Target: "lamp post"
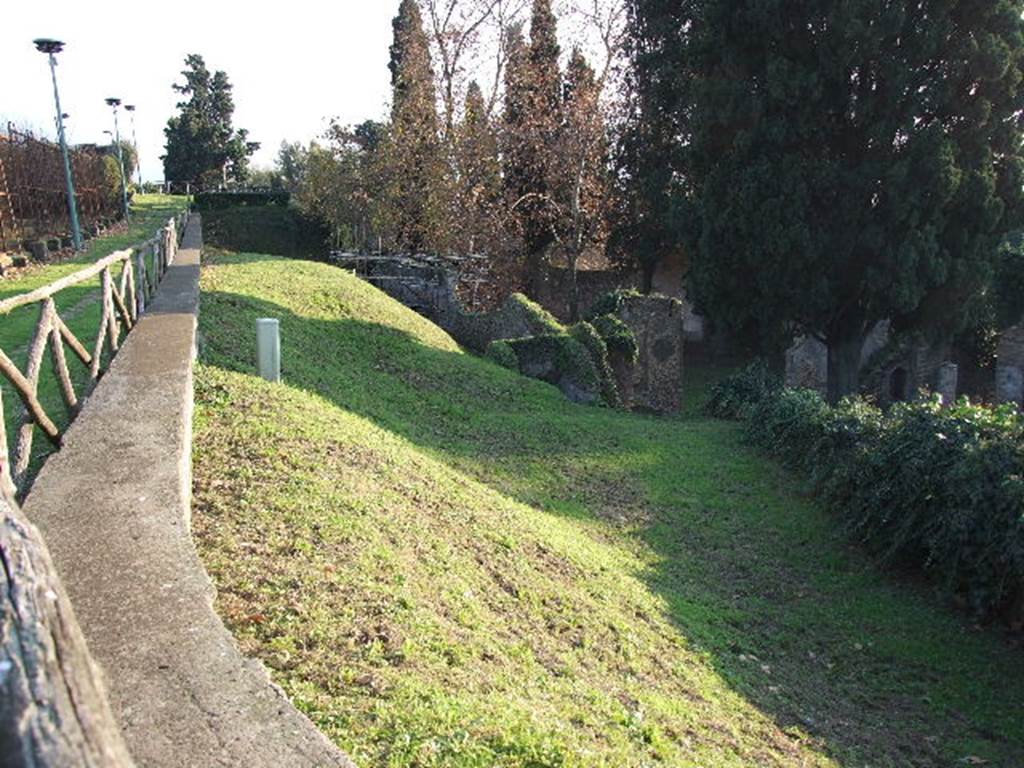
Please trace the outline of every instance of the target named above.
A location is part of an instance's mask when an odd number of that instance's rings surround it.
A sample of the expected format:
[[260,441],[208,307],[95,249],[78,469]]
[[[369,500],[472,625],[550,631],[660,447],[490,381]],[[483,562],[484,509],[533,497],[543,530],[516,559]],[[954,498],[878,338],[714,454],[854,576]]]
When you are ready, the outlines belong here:
[[131,116],[131,122],[133,146],[135,153],[135,157],[138,185],[140,192],[142,189],[141,164],[138,147],[134,116],[136,106],[126,104],[124,108]]
[[129,220],[130,216],[128,205],[127,191],[125,171],[122,148],[119,136],[118,115],[118,107],[121,103],[121,99],[114,97],[109,97],[104,100],[112,108],[114,119],[114,136],[118,160],[121,172],[121,179],[123,210],[125,221]]
[[56,109],[58,136],[63,159],[66,183],[66,190],[72,239],[75,250],[80,250],[82,246],[82,236],[78,217],[72,171],[65,135],[63,122],[64,114],[61,109],[55,71],[56,63],[55,54],[62,51],[64,44],[60,41],[49,39],[41,38],[33,41],[38,51],[48,54],[48,59],[51,71]]

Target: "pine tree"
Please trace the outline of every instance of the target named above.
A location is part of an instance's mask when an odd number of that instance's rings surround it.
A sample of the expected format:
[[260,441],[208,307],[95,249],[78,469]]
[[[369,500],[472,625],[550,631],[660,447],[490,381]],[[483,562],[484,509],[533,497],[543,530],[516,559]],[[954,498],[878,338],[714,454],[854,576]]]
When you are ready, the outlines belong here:
[[166,144],[163,158],[165,178],[176,182],[189,182],[195,186],[208,186],[244,181],[248,159],[258,148],[260,144],[248,141],[248,133],[243,129],[235,130],[232,124],[234,108],[231,84],[223,70],[210,74],[201,55],[191,54],[185,60],[186,68],[182,73],[185,80],[183,85],[173,84],[173,89],[185,98],[177,104],[179,114],[169,119],[165,132]]
[[[866,336],[879,320],[890,318],[897,330],[947,334],[971,313],[994,273],[1000,241],[1020,224],[1024,210],[1024,154],[1020,116],[1024,107],[1024,1],[1003,0],[981,3],[879,3],[866,0],[824,4],[801,0],[693,0],[679,5],[689,16],[670,28],[653,68],[678,122],[685,177],[701,224],[693,236],[692,284],[702,310],[730,328],[754,328],[769,340],[794,331],[816,335],[827,343],[830,400],[857,390],[861,350]],[[638,5],[657,10],[665,0],[637,0]]]
[[607,165],[608,150],[604,117],[594,71],[578,47],[573,49],[567,69],[562,111],[564,117],[551,165],[556,170],[552,190],[557,212],[557,225],[570,277],[569,310],[572,321],[578,319],[579,303],[577,280],[578,261],[586,247],[603,246],[607,231],[607,208],[609,184]]
[[444,180],[444,169],[439,136],[435,85],[428,40],[424,32],[420,10],[416,0],[402,0],[393,24],[394,39],[390,49],[391,57],[389,65],[393,92],[390,131],[384,151],[389,205],[393,219],[394,245],[414,252],[437,246],[442,226],[440,194]]
[[506,76],[506,185],[520,225],[528,255],[528,280],[537,279],[544,251],[554,242],[551,196],[554,175],[552,150],[558,138],[561,121],[561,77],[558,60],[560,51],[557,39],[557,23],[548,0],[533,0],[529,47],[525,45],[518,29],[511,32]]
[[501,191],[501,162],[498,151],[498,138],[494,126],[487,116],[487,110],[479,84],[475,80],[470,83],[466,93],[465,113],[458,134],[457,162],[459,167],[460,185],[464,191],[466,199],[478,208],[494,206]]
[[671,251],[679,251],[687,216],[685,196],[678,194],[678,180],[682,177],[677,122],[680,115],[679,100],[685,92],[686,76],[681,66],[678,38],[686,17],[684,3],[661,0],[628,0],[626,89],[629,96],[616,150],[615,222],[610,250],[622,260],[638,264],[642,270],[644,292],[649,292],[658,263]]

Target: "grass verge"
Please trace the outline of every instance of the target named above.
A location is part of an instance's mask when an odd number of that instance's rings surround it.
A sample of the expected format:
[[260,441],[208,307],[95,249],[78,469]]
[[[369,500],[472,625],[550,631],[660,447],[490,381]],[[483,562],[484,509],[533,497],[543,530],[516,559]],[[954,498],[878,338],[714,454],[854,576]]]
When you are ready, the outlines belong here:
[[[188,203],[184,196],[138,195],[134,200],[132,221],[124,230],[89,241],[84,250],[72,259],[53,263],[37,265],[11,278],[0,279],[0,300],[40,288],[75,272],[96,261],[117,251],[129,248],[152,237],[168,220],[182,211]],[[54,297],[59,312],[69,327],[91,353],[94,345],[102,313],[100,279],[98,275],[94,280],[66,289]],[[29,342],[39,319],[39,304],[19,308],[0,318],[0,347],[21,370],[25,370]],[[38,396],[47,413],[63,429],[72,417],[65,408],[50,355],[46,353],[41,370]],[[20,416],[20,401],[13,387],[4,379],[0,378],[4,404],[3,418],[12,451],[16,424]],[[35,474],[45,459],[54,449],[40,429],[36,428],[33,445],[31,475]],[[77,392],[88,380],[88,370],[70,350],[66,350],[66,358]],[[121,271],[115,271],[115,281],[119,280]]]
[[[933,766],[974,758],[1005,766],[1024,764],[1023,660],[1003,637],[968,626],[924,588],[894,580],[835,534],[835,522],[775,463],[742,446],[737,426],[689,415],[667,420],[569,404],[554,388],[464,353],[439,329],[358,280],[330,266],[251,254],[207,254],[200,321],[203,348],[196,376],[194,525],[201,553],[218,587],[218,607],[245,651],[262,659],[298,706],[363,766],[721,766],[760,765]],[[284,385],[268,385],[254,376],[253,320],[276,316],[282,321]]]

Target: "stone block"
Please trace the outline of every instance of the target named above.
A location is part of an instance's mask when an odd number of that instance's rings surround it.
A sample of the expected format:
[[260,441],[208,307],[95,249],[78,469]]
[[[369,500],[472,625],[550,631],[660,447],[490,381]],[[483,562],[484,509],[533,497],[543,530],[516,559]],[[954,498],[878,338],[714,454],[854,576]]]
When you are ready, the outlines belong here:
[[996,376],[996,398],[998,402],[1024,404],[1024,370],[1015,366],[1001,364],[997,365]]
[[44,261],[48,258],[49,252],[48,242],[42,240],[29,241],[27,248],[32,260],[38,262]]
[[15,267],[24,267],[28,265],[30,259],[29,254],[22,252],[18,252],[13,254],[12,253],[13,265]]
[[958,389],[958,366],[951,362],[945,362],[939,366],[936,372],[934,392],[941,396],[944,405],[949,406],[953,404],[956,400]]
[[785,386],[792,388],[812,389],[824,394],[827,390],[828,350],[824,343],[812,337],[801,337],[785,353]]
[[633,369],[631,385],[619,386],[620,394],[631,393],[627,406],[662,413],[676,412],[681,408],[685,337],[684,332],[684,305],[679,300],[660,296],[628,296],[623,301],[617,315],[634,334],[639,350],[638,359]]
[[60,238],[54,237],[49,239],[45,242],[49,251],[54,252],[60,250],[61,246],[61,242]]

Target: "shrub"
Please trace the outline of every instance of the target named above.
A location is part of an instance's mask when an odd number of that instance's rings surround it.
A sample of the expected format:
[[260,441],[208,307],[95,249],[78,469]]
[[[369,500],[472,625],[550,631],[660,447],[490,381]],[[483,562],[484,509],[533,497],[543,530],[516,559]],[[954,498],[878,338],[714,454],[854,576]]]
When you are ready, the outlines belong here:
[[561,333],[506,340],[506,342],[515,354],[520,372],[524,375],[554,384],[572,401],[590,404],[600,401],[600,379],[586,347],[567,333]]
[[619,318],[611,314],[596,316],[590,323],[604,341],[609,353],[613,353],[631,364],[635,364],[638,358],[639,347],[635,336],[631,329]]
[[611,407],[619,407],[621,403],[616,382],[608,359],[608,349],[605,342],[594,327],[590,323],[582,322],[571,327],[569,332],[571,336],[579,342],[587,349],[594,367],[600,380],[601,394],[606,404]]
[[974,614],[985,619],[1012,609],[1018,622],[1024,599],[1024,418],[1014,405],[992,409],[963,401],[944,409],[939,398],[897,404],[886,412],[860,398],[849,398],[833,409],[815,391],[778,388],[762,365],[752,366],[716,386],[707,410],[719,416],[744,419],[747,439],[806,476],[824,502],[841,516],[844,527],[884,560],[902,567],[919,569],[933,575],[946,590],[959,596]]
[[566,329],[556,318],[540,306],[523,295],[518,293],[512,295],[497,309],[491,312],[473,313],[460,311],[453,321],[449,331],[458,343],[478,353],[484,353],[491,342],[496,340],[524,338],[528,336],[564,334]]
[[197,193],[193,199],[193,205],[196,210],[203,211],[220,210],[245,206],[261,206],[274,205],[287,206],[290,199],[289,193],[285,191],[241,191],[237,192],[227,191],[208,191]]
[[727,377],[712,387],[705,409],[708,414],[716,418],[735,420],[741,420],[747,418],[750,412],[761,400],[781,388],[781,382],[769,370],[767,363],[763,360],[757,360],[742,370]]
[[634,289],[618,289],[600,296],[591,306],[584,315],[584,320],[591,321],[599,317],[607,315],[615,315],[618,313],[626,299],[644,295]]
[[503,340],[497,340],[489,344],[486,350],[485,357],[491,360],[501,366],[516,372],[519,371],[518,359],[515,352],[507,341]]

